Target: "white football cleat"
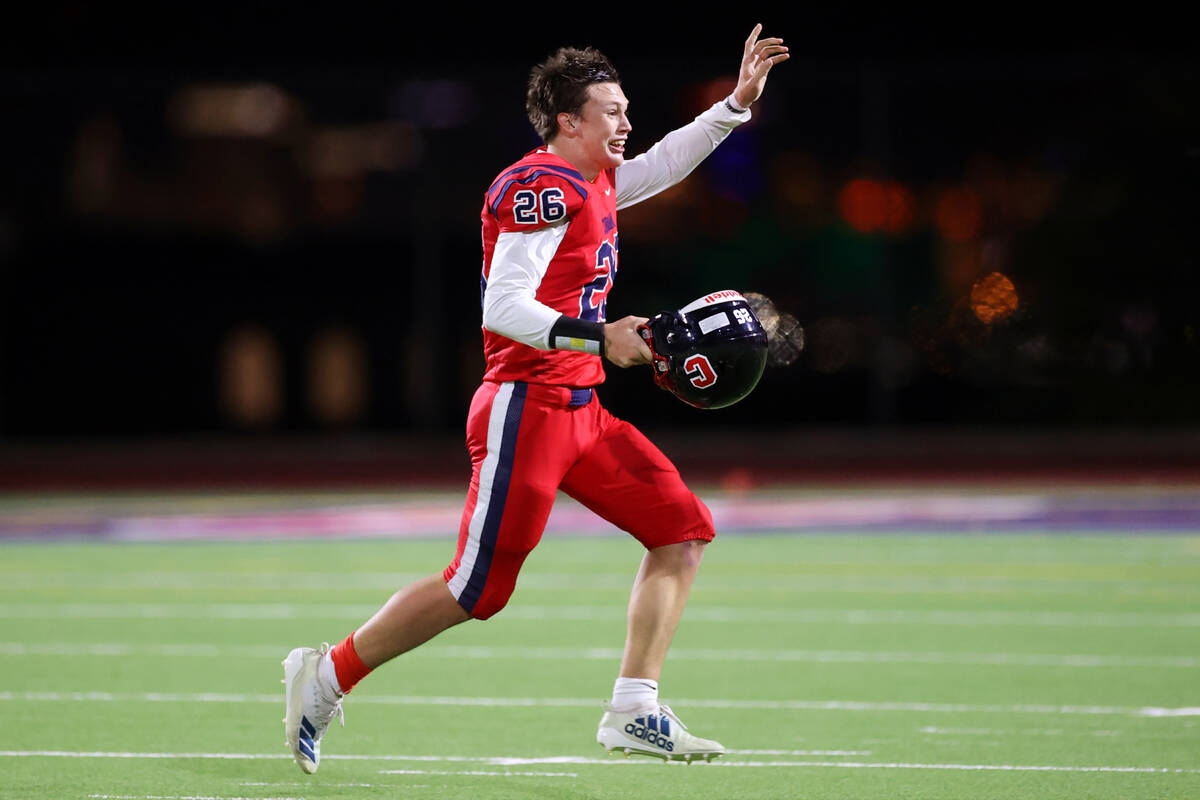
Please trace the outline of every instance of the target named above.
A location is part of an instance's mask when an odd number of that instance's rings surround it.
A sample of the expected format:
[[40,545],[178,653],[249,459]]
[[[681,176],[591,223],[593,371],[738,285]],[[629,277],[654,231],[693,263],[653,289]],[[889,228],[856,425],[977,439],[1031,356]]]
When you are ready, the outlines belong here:
[[596,739],[610,753],[619,752],[626,756],[639,755],[689,763],[695,760],[711,761],[725,753],[725,747],[718,742],[693,736],[669,707],[662,704],[619,711],[606,704],[606,711],[599,725]]
[[303,771],[310,774],[317,771],[320,759],[320,742],[335,714],[339,716],[344,727],[344,714],[342,710],[342,694],[320,680],[318,666],[321,659],[329,650],[328,644],[323,644],[320,650],[305,647],[293,649],[283,662],[286,697],[286,715],[284,719],[286,744],[290,747],[296,761]]

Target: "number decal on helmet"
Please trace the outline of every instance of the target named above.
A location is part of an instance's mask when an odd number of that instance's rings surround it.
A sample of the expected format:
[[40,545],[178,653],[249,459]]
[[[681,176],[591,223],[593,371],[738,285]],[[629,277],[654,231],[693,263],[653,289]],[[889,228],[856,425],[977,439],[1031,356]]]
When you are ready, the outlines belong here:
[[683,366],[690,383],[697,388],[703,389],[713,385],[717,382],[717,375],[706,355],[697,353],[686,359]]
[[[745,398],[757,385],[763,373],[768,354],[767,334],[742,295],[731,289],[706,295],[677,311],[662,311],[646,322],[641,331],[653,358],[655,383],[690,406],[703,409],[725,408]],[[710,324],[715,319],[723,324]],[[731,316],[738,324],[730,324]]]

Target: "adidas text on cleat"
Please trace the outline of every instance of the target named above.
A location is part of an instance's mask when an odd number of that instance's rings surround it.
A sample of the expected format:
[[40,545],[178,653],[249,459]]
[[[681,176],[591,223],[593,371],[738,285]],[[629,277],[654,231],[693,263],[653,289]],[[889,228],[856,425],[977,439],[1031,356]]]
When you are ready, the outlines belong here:
[[711,761],[725,753],[725,748],[717,742],[692,735],[667,705],[619,711],[606,705],[606,712],[602,718],[597,733],[597,741],[610,753],[621,753],[625,756],[640,755],[689,763],[695,760]]
[[321,740],[335,715],[339,716],[343,726],[342,695],[321,681],[318,672],[319,661],[329,650],[328,644],[324,644],[320,650],[305,647],[293,649],[283,661],[286,704],[286,715],[284,719],[286,743],[290,748],[296,761],[305,773],[315,773],[319,765]]

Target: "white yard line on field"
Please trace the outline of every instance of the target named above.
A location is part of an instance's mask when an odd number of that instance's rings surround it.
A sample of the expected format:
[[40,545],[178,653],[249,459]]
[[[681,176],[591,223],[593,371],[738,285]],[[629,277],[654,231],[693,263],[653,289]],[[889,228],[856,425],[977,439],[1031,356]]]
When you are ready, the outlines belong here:
[[[873,625],[1002,626],[1132,628],[1155,627],[1200,627],[1200,613],[1039,611],[991,610],[974,611],[906,609],[829,609],[694,605],[685,612],[688,623],[775,623]],[[376,605],[360,604],[217,603],[0,603],[0,618],[17,619],[65,618],[158,619],[361,619],[375,612]],[[625,621],[626,609],[624,605],[514,605],[504,610],[503,620]]]
[[[1200,774],[1200,769],[1150,766],[1096,765],[1040,765],[895,762],[809,761],[732,761],[717,759],[710,766],[730,768],[797,768],[887,769],[1030,772],[1108,773],[1181,774]],[[390,756],[386,755],[345,756],[327,755],[323,759],[367,761],[377,760],[392,761],[470,761],[499,766],[545,764],[610,765],[625,764],[659,764],[657,759],[635,760],[607,757],[564,756],[540,758],[482,757]],[[290,755],[222,753],[170,753],[38,751],[18,752],[0,750],[0,756],[19,757],[104,758],[131,759],[219,759],[234,760],[291,759]],[[147,800],[208,800],[197,796],[140,796],[88,795],[94,798],[138,797]],[[417,773],[385,770],[381,774],[453,774],[440,772]],[[493,774],[489,772],[468,772],[464,774]],[[519,773],[496,773],[500,775],[511,775]],[[561,773],[564,777],[575,773]]]
[[871,755],[873,751],[865,750],[861,751],[857,750],[764,750],[727,749],[726,754],[747,755],[774,755],[779,756],[786,755],[825,756],[864,756]]
[[404,769],[406,770],[381,770],[379,774],[392,775],[418,775],[441,776],[477,776],[500,777],[562,777],[577,778],[579,773],[569,772],[562,772],[510,771],[503,772],[495,771],[469,770],[454,771],[434,770]]
[[[920,733],[957,738],[976,736],[987,737],[1002,737],[1006,736],[1035,737],[1039,736],[1060,737],[1064,736],[1077,738],[1086,737],[1099,738],[1104,737],[1108,738],[1121,736],[1122,732],[1118,730],[1021,729],[964,728],[931,726],[923,726],[915,730]],[[1183,731],[1176,734],[1182,737],[1192,737],[1191,731]],[[1154,735],[1159,738],[1167,738],[1169,733],[1159,732]]]
[[[1134,716],[1156,718],[1200,716],[1200,707],[1155,707],[1033,704],[967,704],[896,701],[808,700],[789,699],[773,700],[679,699],[673,701],[674,707],[740,710],[966,713],[1093,715]],[[0,691],[0,702],[114,702],[266,704],[283,703],[283,694],[187,693],[154,692],[150,693]],[[582,708],[597,709],[603,704],[596,698],[407,696],[361,694],[353,698],[354,705],[413,706]]]
[[1200,774],[1200,769],[1160,767],[1046,765],[972,764],[956,764],[893,762],[823,762],[807,761],[785,762],[737,762],[716,760],[711,764],[715,767],[822,767],[860,769],[895,769],[973,771],[1036,772],[1101,773],[1192,774]]
[[[245,787],[272,787],[295,786],[303,786],[310,787],[314,784],[310,782],[301,782],[297,781],[281,782],[247,781],[242,781],[238,785]],[[321,783],[322,788],[375,788],[376,784],[364,783]]]
[[[697,605],[685,611],[687,622],[727,623],[782,622],[802,624],[976,626],[1095,627],[1200,627],[1200,613],[1026,611],[998,610],[963,611],[884,609],[832,609],[749,607],[728,607]],[[625,608],[621,606],[516,606],[503,611],[508,618],[543,620],[624,620]]]
[[[765,591],[790,594],[837,593],[843,594],[1018,593],[1035,592],[1053,595],[1093,595],[1101,589],[1128,595],[1148,594],[1195,597],[1200,591],[1192,581],[1088,578],[1073,579],[1062,575],[1035,577],[979,576],[971,577],[891,576],[884,574],[796,574],[792,575],[764,575],[753,579],[707,575],[697,584],[696,592],[761,594]],[[319,584],[328,591],[395,590],[422,578],[425,574],[399,573],[393,575],[301,573],[278,576],[263,575],[172,573],[129,574],[119,573],[104,578],[85,575],[35,573],[5,576],[0,592],[15,592],[20,599],[28,592],[62,587],[77,592],[93,589],[160,589],[177,591],[183,589],[252,589],[288,591],[298,585]],[[568,572],[554,575],[540,574],[521,575],[521,592],[556,591],[566,589],[628,594],[632,574],[602,573],[577,574]],[[5,605],[29,606],[34,604],[17,603]]]
[[[1064,729],[1021,729],[962,728],[931,726],[924,726],[916,729],[920,733],[958,737],[971,736],[1064,736]],[[1093,735],[1097,732],[1087,731],[1081,735]]]
[[[671,653],[672,659],[705,661],[889,664],[903,663],[948,665],[963,664],[986,666],[1073,668],[1135,667],[1192,669],[1200,666],[1200,657],[1140,655],[941,652],[722,649],[708,648],[674,648]],[[0,656],[85,656],[236,657],[264,658],[281,656],[290,649],[284,645],[223,645],[211,643],[163,644],[130,643],[0,642]],[[601,647],[459,646],[429,645],[413,652],[409,657],[493,660],[591,660],[618,661],[622,655],[619,648]]]
[[222,795],[127,795],[105,794],[89,794],[84,796],[93,800],[305,800],[305,798],[289,797],[246,797]]

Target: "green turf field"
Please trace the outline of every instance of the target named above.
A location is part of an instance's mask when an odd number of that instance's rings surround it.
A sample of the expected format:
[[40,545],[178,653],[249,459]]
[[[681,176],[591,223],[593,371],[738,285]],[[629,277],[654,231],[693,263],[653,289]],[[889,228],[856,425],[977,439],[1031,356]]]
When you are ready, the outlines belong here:
[[619,660],[628,587],[640,554],[636,542],[617,537],[546,540],[530,559],[511,605],[492,621],[468,623],[374,673],[346,700],[346,728],[332,727],[317,776],[303,776],[283,747],[281,660],[292,646],[339,641],[403,583],[444,567],[453,539],[229,542],[0,544],[0,798],[627,798],[1200,798],[1200,535],[925,535],[897,532],[880,534],[722,536],[710,548],[662,680],[663,697],[696,733],[721,740],[731,752],[719,762],[688,766],[606,756],[593,736]]

